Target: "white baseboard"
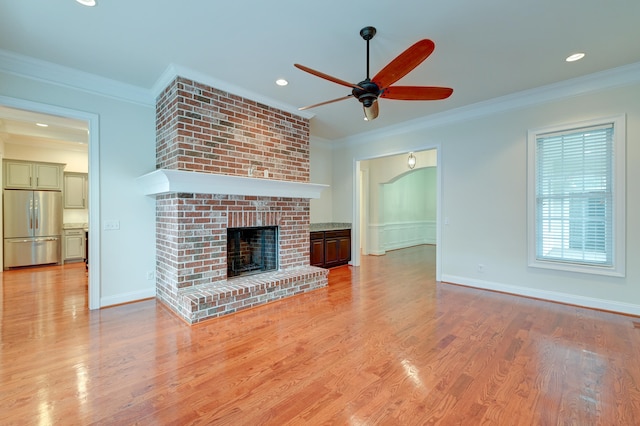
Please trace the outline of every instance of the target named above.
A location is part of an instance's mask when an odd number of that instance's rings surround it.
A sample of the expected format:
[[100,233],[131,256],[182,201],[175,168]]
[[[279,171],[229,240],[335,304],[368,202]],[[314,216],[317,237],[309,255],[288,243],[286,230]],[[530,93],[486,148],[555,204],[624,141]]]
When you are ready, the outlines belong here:
[[482,289],[495,291],[545,300],[595,309],[614,312],[631,315],[640,316],[640,306],[623,302],[595,298],[552,291],[528,288],[493,282],[443,274],[440,281],[455,284]]
[[135,292],[125,293],[112,296],[104,297],[100,299],[100,307],[106,307],[120,304],[133,302],[145,299],[152,298],[156,297],[156,287],[151,287],[146,289]]

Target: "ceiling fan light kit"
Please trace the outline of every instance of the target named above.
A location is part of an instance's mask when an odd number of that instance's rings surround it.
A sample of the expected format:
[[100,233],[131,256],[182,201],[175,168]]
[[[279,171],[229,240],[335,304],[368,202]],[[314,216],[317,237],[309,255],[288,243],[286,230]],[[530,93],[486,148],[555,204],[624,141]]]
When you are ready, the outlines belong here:
[[428,39],[419,40],[399,55],[388,64],[371,79],[369,75],[369,42],[376,34],[376,28],[368,26],[360,30],[360,35],[366,42],[366,79],[356,84],[345,81],[299,64],[293,64],[297,68],[321,78],[352,89],[351,94],[335,99],[299,108],[299,110],[304,110],[339,101],[353,97],[362,103],[366,121],[374,120],[379,114],[378,98],[383,98],[399,100],[439,100],[448,98],[453,93],[453,89],[444,87],[416,86],[391,86],[406,75],[425,60],[435,49],[435,43]]

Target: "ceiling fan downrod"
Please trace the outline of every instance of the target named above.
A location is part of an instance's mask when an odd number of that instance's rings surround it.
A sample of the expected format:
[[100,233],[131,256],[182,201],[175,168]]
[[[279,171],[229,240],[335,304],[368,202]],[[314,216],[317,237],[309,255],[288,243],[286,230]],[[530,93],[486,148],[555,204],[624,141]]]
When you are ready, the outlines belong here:
[[369,42],[375,35],[377,31],[375,27],[368,26],[360,30],[360,34],[362,38],[366,41],[366,77],[368,81],[370,78],[370,70],[369,66],[370,58]]
[[378,114],[377,108],[372,108],[380,93],[380,89],[375,83],[370,80],[370,50],[369,41],[376,35],[376,27],[368,26],[360,30],[361,37],[366,41],[366,79],[358,84],[359,88],[354,88],[352,91],[353,96],[357,98],[363,105],[365,116],[368,120],[372,120],[376,118]]

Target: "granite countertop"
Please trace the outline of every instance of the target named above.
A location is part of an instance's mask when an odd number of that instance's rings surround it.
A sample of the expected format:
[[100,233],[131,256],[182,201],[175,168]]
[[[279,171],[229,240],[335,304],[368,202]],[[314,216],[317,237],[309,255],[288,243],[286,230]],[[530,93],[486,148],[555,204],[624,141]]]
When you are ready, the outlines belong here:
[[88,224],[86,223],[64,223],[63,225],[63,229],[83,229],[87,230],[88,228]]
[[351,229],[351,223],[342,223],[333,222],[329,223],[310,223],[310,232],[337,230]]

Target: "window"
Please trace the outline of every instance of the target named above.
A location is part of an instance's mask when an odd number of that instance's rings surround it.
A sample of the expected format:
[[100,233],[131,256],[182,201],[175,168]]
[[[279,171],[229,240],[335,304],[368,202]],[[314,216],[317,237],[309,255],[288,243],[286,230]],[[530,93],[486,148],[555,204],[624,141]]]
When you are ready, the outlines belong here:
[[528,133],[528,206],[529,266],[617,276],[624,276],[625,244],[625,120],[623,116],[613,118],[535,130]]

